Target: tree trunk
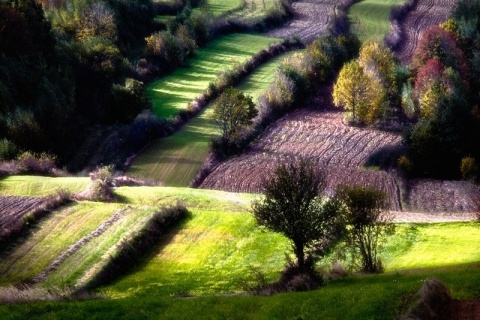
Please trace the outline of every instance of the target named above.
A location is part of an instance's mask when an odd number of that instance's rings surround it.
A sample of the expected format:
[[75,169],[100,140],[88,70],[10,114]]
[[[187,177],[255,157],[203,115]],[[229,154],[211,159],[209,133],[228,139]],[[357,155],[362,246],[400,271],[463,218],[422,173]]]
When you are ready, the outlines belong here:
[[294,251],[298,261],[298,264],[299,268],[303,269],[305,264],[304,244],[303,242],[302,242],[294,242]]

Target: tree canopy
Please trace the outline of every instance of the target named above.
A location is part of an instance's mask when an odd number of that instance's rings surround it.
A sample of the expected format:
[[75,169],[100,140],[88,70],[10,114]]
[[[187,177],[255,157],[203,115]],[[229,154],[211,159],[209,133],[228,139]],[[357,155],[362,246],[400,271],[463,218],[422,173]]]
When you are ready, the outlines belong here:
[[[329,247],[343,234],[344,228],[341,212],[342,206],[336,199],[322,201],[318,194],[325,188],[324,178],[311,161],[301,159],[297,161],[290,161],[282,164],[277,167],[270,178],[262,183],[265,199],[253,203],[253,213],[258,223],[272,230],[283,234],[292,241],[294,251],[300,268],[311,267],[317,258],[326,252]],[[321,252],[315,250],[314,245],[320,241]],[[307,252],[308,259],[304,258]]]
[[220,128],[222,136],[222,144],[225,152],[227,151],[232,142],[240,133],[242,128],[251,124],[253,119],[258,113],[253,102],[251,97],[246,95],[242,92],[232,87],[226,89],[214,103],[213,117],[218,127]]

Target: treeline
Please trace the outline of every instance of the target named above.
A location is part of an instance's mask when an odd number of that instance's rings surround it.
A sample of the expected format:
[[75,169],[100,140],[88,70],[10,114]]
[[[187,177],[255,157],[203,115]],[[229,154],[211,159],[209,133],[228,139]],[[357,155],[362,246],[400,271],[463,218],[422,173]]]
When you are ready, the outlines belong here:
[[[15,157],[22,149],[37,152],[46,152],[56,155],[62,164],[72,158],[80,144],[87,138],[91,127],[131,122],[141,110],[148,107],[149,103],[143,94],[143,84],[134,79],[134,69],[127,58],[141,46],[140,41],[152,31],[153,7],[148,0],[123,1],[119,0],[93,1],[84,0],[62,1],[43,1],[39,3],[32,0],[1,0],[0,5],[0,135],[0,159],[7,160]],[[48,10],[45,14],[42,5]]]
[[477,76],[480,72],[480,27],[478,23],[480,16],[480,4],[476,1],[460,1],[449,19],[439,26],[432,27],[425,31],[414,54],[410,70],[410,78],[402,87],[402,105],[406,115],[413,121],[414,125],[405,135],[405,142],[409,149],[408,154],[400,159],[400,164],[405,171],[417,176],[426,176],[438,178],[460,178],[478,180],[478,161],[480,157],[480,80]]
[[[173,19],[161,26],[161,30],[155,32],[146,38],[145,58],[140,60],[137,66],[137,71],[142,80],[147,81],[169,73],[185,63],[187,59],[195,55],[197,49],[204,46],[210,41],[222,35],[238,32],[263,32],[286,21],[292,14],[290,0],[278,0],[278,5],[265,13],[262,18],[249,21],[240,20],[235,18],[214,17],[203,5],[204,1],[173,2],[169,4],[155,4],[158,12],[170,12],[174,9],[165,9],[164,7],[177,8],[178,12]],[[192,9],[199,6],[196,10]]]
[[203,1],[177,1],[175,11],[176,17],[164,27],[154,21],[154,15],[163,9],[149,0],[0,0],[0,161],[14,159],[27,150],[30,155],[57,160],[57,164],[73,171],[102,164],[123,164],[126,158],[137,152],[153,138],[167,135],[175,129],[175,124],[155,117],[149,112],[151,102],[144,96],[143,82],[166,74],[185,63],[186,59],[193,56],[198,48],[219,35],[235,31],[254,30],[258,27],[255,23],[262,23],[263,27],[283,21],[289,16],[289,1],[282,1],[272,22],[267,15],[263,20],[245,24],[215,18],[205,10],[191,10],[201,5]]

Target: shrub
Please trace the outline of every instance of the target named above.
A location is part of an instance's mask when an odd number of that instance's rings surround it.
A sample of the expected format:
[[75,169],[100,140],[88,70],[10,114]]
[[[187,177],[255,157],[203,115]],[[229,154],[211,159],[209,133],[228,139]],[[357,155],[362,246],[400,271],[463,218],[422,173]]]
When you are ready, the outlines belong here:
[[388,199],[385,192],[368,187],[356,187],[340,186],[336,192],[336,197],[346,205],[347,209],[346,218],[346,222],[350,227],[347,233],[347,242],[352,250],[354,258],[359,258],[361,262],[361,271],[368,273],[378,273],[383,272],[383,266],[379,257],[378,253],[380,246],[386,239],[386,237],[394,233],[396,226],[392,223],[393,217],[388,210]]
[[111,91],[110,114],[113,120],[115,120],[126,123],[131,122],[143,109],[147,109],[150,105],[150,101],[144,94],[144,88],[143,83],[134,79],[127,78],[124,85],[113,84]]
[[109,201],[113,201],[115,198],[112,190],[113,174],[113,166],[104,166],[90,173],[90,182],[86,189],[81,192],[74,195],[75,199],[79,200],[102,201],[102,202]]
[[397,165],[403,172],[407,174],[411,174],[413,172],[414,166],[413,168],[413,164],[411,161],[407,156],[403,155],[399,157],[399,158],[397,161]]
[[45,153],[37,154],[27,151],[20,154],[17,158],[17,167],[20,172],[40,174],[52,174],[56,168],[55,165],[56,157]]
[[461,159],[460,169],[461,173],[464,180],[469,180],[474,181],[477,179],[478,175],[478,166],[474,157],[465,157]]

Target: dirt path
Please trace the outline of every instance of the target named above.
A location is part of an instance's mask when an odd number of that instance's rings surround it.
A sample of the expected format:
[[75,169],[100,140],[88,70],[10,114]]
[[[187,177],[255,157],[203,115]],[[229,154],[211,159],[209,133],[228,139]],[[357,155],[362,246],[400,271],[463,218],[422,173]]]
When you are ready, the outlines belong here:
[[424,30],[431,26],[436,25],[446,20],[449,14],[456,4],[457,0],[418,0],[418,3],[415,9],[409,13],[407,15],[403,22],[404,34],[406,38],[396,52],[401,61],[405,64],[410,64],[414,52],[417,46],[419,40]]
[[299,0],[301,1],[294,2],[292,6],[294,13],[293,19],[282,27],[271,31],[266,34],[269,36],[283,38],[297,36],[302,40],[307,42],[313,39],[316,35],[327,32],[329,26],[335,14],[335,8],[346,0]]
[[394,222],[398,222],[402,223],[406,222],[421,223],[449,222],[462,221],[470,221],[475,219],[474,214],[467,213],[463,214],[441,213],[427,213],[411,212],[407,212],[391,211],[394,215]]

